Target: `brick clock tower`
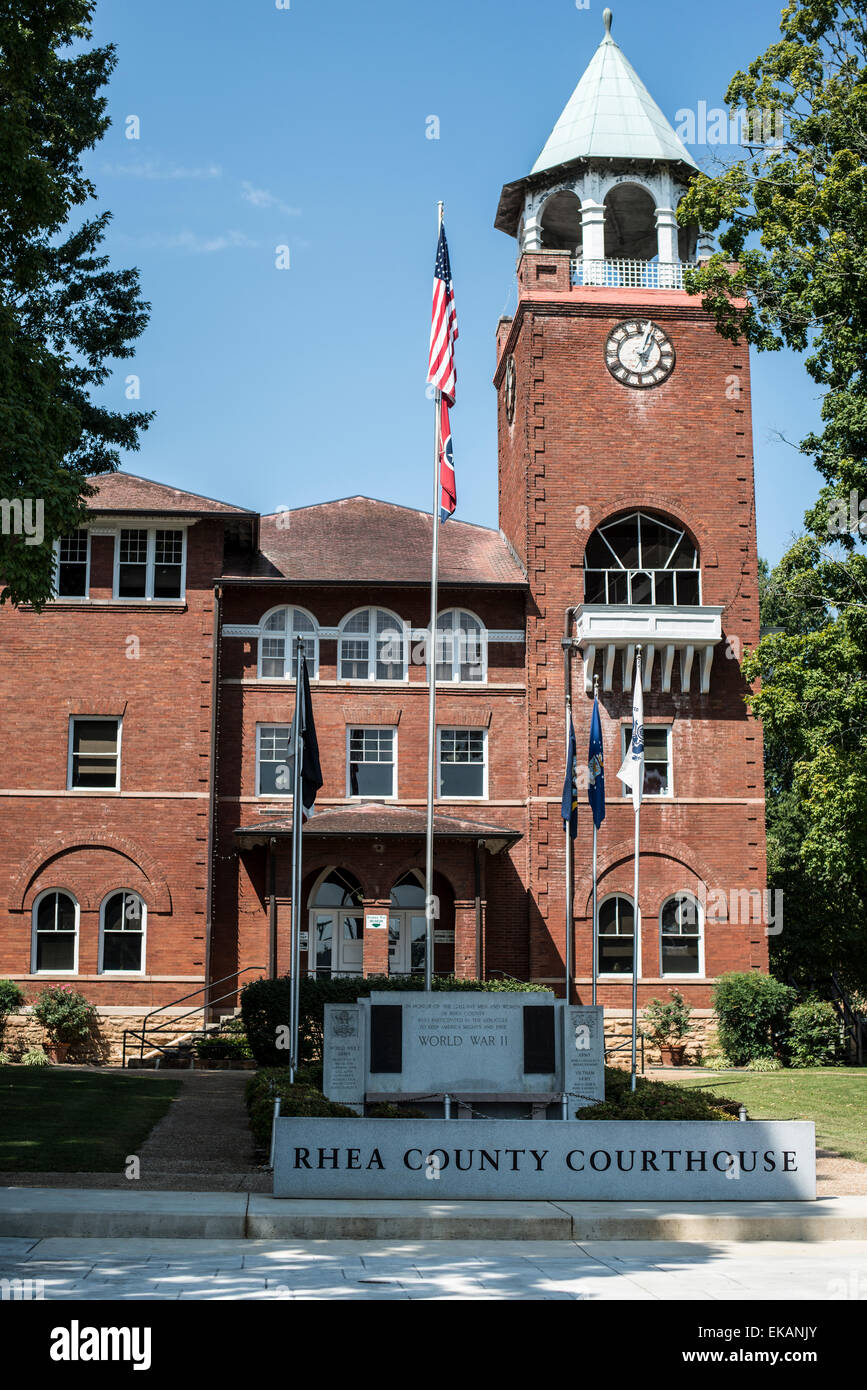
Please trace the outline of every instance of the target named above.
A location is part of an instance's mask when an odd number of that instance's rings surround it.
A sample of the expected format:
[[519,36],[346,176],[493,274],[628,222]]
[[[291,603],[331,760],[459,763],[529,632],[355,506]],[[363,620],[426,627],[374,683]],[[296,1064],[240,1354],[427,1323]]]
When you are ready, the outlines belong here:
[[[585,763],[594,686],[597,682],[603,729],[607,811],[598,839],[599,999],[616,1015],[629,1006],[636,943],[633,904],[633,813],[617,774],[631,726],[631,693],[636,645],[643,651],[646,764],[642,817],[638,964],[640,1005],[676,987],[705,1018],[713,982],[723,971],[767,969],[767,914],[761,728],[747,712],[740,656],[758,640],[757,566],[748,351],[719,337],[711,318],[683,288],[683,266],[711,253],[708,238],[677,223],[676,208],[697,166],[611,35],[611,12],[605,11],[605,35],[529,175],[504,187],[495,226],[518,240],[518,306],[497,328],[497,370],[501,529],[526,570],[531,590],[527,623],[530,978],[562,978],[565,943],[565,842],[559,804],[564,773],[565,720],[563,634],[571,638],[574,718],[580,763]],[[575,854],[575,997],[589,1002],[593,937],[590,809],[582,791]]]

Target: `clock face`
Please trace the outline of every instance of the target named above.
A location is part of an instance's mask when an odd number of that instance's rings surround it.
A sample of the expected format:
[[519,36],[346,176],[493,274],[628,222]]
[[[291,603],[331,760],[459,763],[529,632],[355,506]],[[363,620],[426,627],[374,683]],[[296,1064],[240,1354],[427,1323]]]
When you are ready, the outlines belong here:
[[514,420],[516,396],[516,369],[514,357],[510,355],[507,361],[505,377],[504,400],[507,421],[510,425]]
[[624,385],[639,388],[649,388],[660,384],[668,378],[675,364],[674,349],[665,331],[649,320],[635,319],[619,323],[609,334],[605,349],[606,363],[613,376]]

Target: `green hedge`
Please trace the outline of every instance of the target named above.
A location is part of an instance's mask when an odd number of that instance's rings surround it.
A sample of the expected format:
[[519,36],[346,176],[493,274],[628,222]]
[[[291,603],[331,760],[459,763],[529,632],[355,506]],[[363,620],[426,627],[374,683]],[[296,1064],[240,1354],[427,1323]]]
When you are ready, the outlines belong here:
[[795,990],[769,976],[757,973],[733,973],[722,975],[714,987],[712,1003],[718,1018],[718,1042],[725,1054],[734,1065],[743,1066],[758,1058],[769,1058],[779,1055],[783,1049],[788,1031],[788,1017],[797,998]]
[[[250,1127],[258,1144],[263,1148],[270,1147],[274,1101],[279,1095],[281,1102],[281,1116],[322,1117],[346,1117],[359,1118],[356,1112],[347,1106],[331,1101],[323,1095],[315,1079],[322,1071],[314,1067],[301,1067],[293,1084],[287,1067],[261,1069],[251,1079],[246,1088],[246,1102],[249,1114]],[[427,1117],[421,1110],[389,1104],[382,1104],[369,1108],[367,1116],[375,1118]]]
[[833,1065],[845,1057],[845,1044],[840,1022],[830,1001],[808,1000],[795,1006],[791,1011],[788,1021],[788,1034],[786,1042],[789,1064],[793,1067],[809,1067]]
[[[424,988],[424,977],[347,976],[336,978],[303,978],[300,985],[299,1056],[302,1065],[317,1060],[322,1054],[325,1003],[350,1003],[375,991],[417,991]],[[286,1066],[288,1052],[289,998],[289,976],[283,976],[275,980],[261,979],[248,983],[242,990],[241,1005],[244,1027],[253,1055],[260,1066]],[[434,977],[433,988],[439,991],[546,992],[544,986],[506,980],[481,981],[449,977]],[[279,1032],[282,1028],[286,1046],[278,1046]]]
[[576,1118],[583,1120],[738,1120],[739,1102],[695,1089],[688,1089],[669,1083],[637,1078],[635,1092],[631,1090],[630,1073],[624,1070],[605,1068],[605,1101],[576,1111]]

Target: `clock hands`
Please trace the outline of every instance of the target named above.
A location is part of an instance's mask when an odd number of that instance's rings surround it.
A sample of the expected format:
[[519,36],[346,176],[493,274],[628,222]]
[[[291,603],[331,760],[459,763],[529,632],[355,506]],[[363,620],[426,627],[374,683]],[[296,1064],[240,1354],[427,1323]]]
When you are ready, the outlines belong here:
[[646,367],[654,343],[653,338],[653,323],[648,321],[643,342],[638,354],[638,360],[642,368]]

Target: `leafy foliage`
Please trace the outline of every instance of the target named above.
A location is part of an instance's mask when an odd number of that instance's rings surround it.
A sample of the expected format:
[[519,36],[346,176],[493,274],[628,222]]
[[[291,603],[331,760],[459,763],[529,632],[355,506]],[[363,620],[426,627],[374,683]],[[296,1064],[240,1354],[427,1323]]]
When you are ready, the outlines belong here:
[[691,1029],[692,1010],[680,991],[672,989],[669,993],[669,1002],[664,1002],[655,996],[650,1000],[644,1011],[642,1022],[645,1026],[642,1031],[657,1044],[672,1045],[687,1037]]
[[[246,1086],[246,1098],[251,1128],[258,1145],[263,1148],[270,1147],[274,1102],[279,1095],[281,1102],[281,1116],[328,1117],[344,1117],[358,1119],[357,1113],[349,1107],[327,1099],[312,1080],[308,1069],[300,1069],[293,1085],[288,1067],[261,1068]],[[378,1118],[424,1117],[423,1111],[391,1104],[383,1104],[369,1108],[368,1116]]]
[[839,1021],[832,1005],[827,1001],[809,1000],[795,1006],[790,1013],[787,1048],[790,1065],[794,1067],[826,1066],[842,1060],[845,1050]]
[[132,357],[134,343],[146,325],[149,306],[142,301],[137,270],[113,270],[101,248],[110,217],[106,211],[69,226],[73,213],[95,197],[95,189],[83,172],[81,156],[99,142],[109,124],[103,91],[117,60],[113,46],[87,48],[96,0],[7,0],[0,15],[0,343],[0,498],[43,501],[46,542],[28,546],[21,535],[0,535],[0,602],[43,604],[51,595],[53,574],[51,538],[74,531],[84,520],[85,476],[117,468],[121,449],[134,449],[151,416],[141,411],[117,412],[94,398],[110,377],[112,360]]
[[25,993],[16,982],[6,978],[0,978],[0,1044],[2,1041],[5,1030],[7,1018],[18,1011],[25,1001]]
[[805,370],[822,391],[821,428],[795,447],[813,459],[824,483],[805,519],[806,534],[797,539],[772,574],[760,573],[763,624],[774,628],[742,664],[747,680],[756,684],[750,707],[764,721],[768,794],[769,882],[785,892],[785,930],[770,940],[772,967],[784,978],[793,970],[816,980],[838,971],[850,986],[867,985],[864,924],[867,913],[867,559],[862,544],[867,531],[867,123],[867,0],[793,0],[782,13],[781,39],[733,79],[725,96],[730,106],[785,114],[786,133],[779,145],[752,146],[717,178],[699,175],[679,207],[680,219],[720,233],[721,252],[687,276],[690,290],[701,294],[723,335],[770,351],[785,347],[806,353]]
[[74,1045],[85,1041],[93,1036],[97,1028],[97,1015],[94,1007],[86,997],[69,985],[47,986],[39,995],[33,1011],[35,1016],[42,1025],[53,1043]]
[[[313,1062],[322,1056],[325,1003],[351,1003],[376,991],[416,991],[424,987],[423,978],[414,976],[346,976],[335,978],[304,977],[300,984],[299,1053],[301,1064]],[[287,1063],[287,1049],[278,1045],[281,1028],[285,1040],[289,1022],[289,977],[281,977],[275,980],[259,979],[244,985],[241,997],[242,1016],[246,1033],[255,1059],[261,1066],[279,1066]],[[543,992],[545,987],[507,980],[477,981],[443,976],[434,978],[433,989],[446,991]]]
[[613,1068],[605,1068],[605,1100],[593,1106],[582,1108],[576,1112],[576,1118],[583,1120],[737,1120],[739,1105],[737,1101],[668,1083],[637,1078],[635,1092],[631,1090],[629,1072]]
[[787,1018],[796,998],[795,990],[771,977],[756,973],[728,973],[720,977],[713,989],[713,1006],[717,1014],[719,1043],[728,1058],[736,1066],[750,1065],[754,1059],[774,1057],[780,1052],[787,1032]]

